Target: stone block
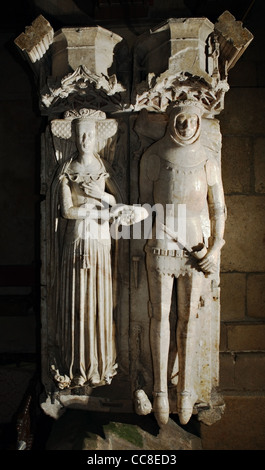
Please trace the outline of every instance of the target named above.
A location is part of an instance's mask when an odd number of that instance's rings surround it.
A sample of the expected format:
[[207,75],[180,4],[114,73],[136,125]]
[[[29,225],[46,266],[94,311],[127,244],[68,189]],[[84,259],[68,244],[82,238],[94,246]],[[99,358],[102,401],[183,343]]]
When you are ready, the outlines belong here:
[[235,395],[231,396],[225,395],[224,398],[226,406],[222,419],[211,426],[201,424],[201,437],[203,450],[265,450],[265,398],[262,393],[260,396],[239,396]]
[[209,35],[213,32],[214,26],[207,18],[170,18],[158,26],[151,29],[148,35],[147,32],[137,40],[135,51],[135,57],[139,65],[142,77],[152,73],[158,75],[164,72],[168,69],[168,73],[175,75],[181,70],[189,74],[202,77],[207,82],[211,82],[211,77],[213,70],[213,62],[212,58],[208,57],[207,66],[205,60],[205,48]]
[[265,288],[264,290],[265,282],[265,276],[264,272],[259,274],[250,274],[247,278],[247,315],[250,317],[265,319]]
[[250,191],[251,187],[251,173],[252,143],[250,138],[246,137],[224,136],[222,146],[222,175],[225,194],[236,193],[245,193]]
[[[207,18],[189,18],[187,19],[172,19],[168,20],[170,31],[171,56],[169,60],[169,68],[173,71],[171,67],[175,65],[175,70],[178,71],[178,67],[183,65],[183,70],[192,74],[202,76],[205,80],[209,80],[208,74],[207,74],[205,69],[204,48],[209,36],[213,30],[213,25]],[[213,66],[212,61],[209,62],[208,68]],[[213,71],[211,70],[209,74]]]
[[219,350],[222,351],[227,351],[227,328],[225,323],[221,322],[220,327],[220,339]]
[[221,289],[221,321],[233,321],[240,320],[244,319],[245,315],[246,293],[246,275],[242,273],[222,273],[220,285]]
[[265,226],[265,197],[255,196],[235,196],[226,196],[226,202],[228,214],[224,238],[227,241],[222,250],[221,261],[221,272],[233,271],[244,272],[265,272],[265,257],[261,254],[264,250],[265,238],[264,240]]
[[15,40],[15,44],[19,47],[19,49],[27,55],[33,64],[34,63],[41,59],[46,52],[49,48],[52,42],[54,33],[53,29],[47,20],[40,14],[32,23],[33,24],[25,28],[25,32],[21,33]]
[[254,146],[254,162],[255,182],[255,191],[258,193],[265,193],[265,137],[260,137],[255,139]]
[[235,17],[228,11],[224,11],[220,16],[215,26],[215,30],[218,36],[219,41],[220,45],[220,55],[222,59],[227,61],[228,70],[233,67],[253,39],[253,35],[245,27],[244,29],[241,21],[236,21]]
[[233,351],[256,351],[265,350],[265,324],[260,323],[254,324],[247,323],[243,324],[229,325],[227,326],[227,330],[228,350]]
[[231,88],[226,95],[224,109],[220,116],[221,129],[222,135],[252,135],[264,134],[265,124],[265,114],[263,111],[263,105],[265,98],[265,88],[239,88]]
[[92,74],[108,76],[108,70],[111,66],[113,62],[113,57],[115,46],[122,41],[121,37],[99,26],[94,27],[72,28],[63,28],[55,33],[52,48],[52,73],[53,77],[62,77],[75,70],[81,65],[85,66]]
[[223,393],[230,391],[248,391],[252,392],[257,391],[261,391],[265,389],[265,377],[264,373],[265,361],[265,352],[239,352],[234,353],[228,352],[220,352],[220,388]]
[[[265,368],[265,353],[240,353],[235,356],[235,365],[234,369],[235,373],[234,375],[235,387],[238,391],[265,391],[265,376],[264,372]],[[264,329],[263,332],[264,335]]]
[[229,353],[221,353],[220,356],[220,365],[219,382],[221,391],[226,390],[234,390],[235,384],[234,371],[235,363],[235,359],[233,354]]

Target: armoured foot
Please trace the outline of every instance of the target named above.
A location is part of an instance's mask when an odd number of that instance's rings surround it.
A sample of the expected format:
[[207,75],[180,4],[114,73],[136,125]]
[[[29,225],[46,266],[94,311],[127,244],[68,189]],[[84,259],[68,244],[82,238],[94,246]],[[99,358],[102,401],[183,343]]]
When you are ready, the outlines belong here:
[[162,427],[167,424],[169,417],[169,404],[168,399],[167,392],[153,392],[154,399],[153,400],[153,409],[154,415],[159,426],[160,427]]
[[191,399],[189,392],[183,392],[179,394],[178,401],[178,414],[180,422],[180,423],[184,425],[187,424],[190,419],[192,415],[193,409],[193,407]]
[[141,389],[135,391],[134,396],[134,402],[135,410],[138,415],[145,415],[149,414],[152,410],[152,406],[150,401],[145,392]]

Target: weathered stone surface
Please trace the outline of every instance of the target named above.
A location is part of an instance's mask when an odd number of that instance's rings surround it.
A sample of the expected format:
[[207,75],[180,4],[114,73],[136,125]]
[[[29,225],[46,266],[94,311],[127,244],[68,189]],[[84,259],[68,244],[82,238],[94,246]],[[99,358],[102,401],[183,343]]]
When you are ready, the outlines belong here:
[[246,275],[242,273],[222,273],[220,285],[221,289],[221,321],[231,321],[240,320],[244,319],[245,315],[246,305]]
[[215,30],[218,35],[220,43],[220,50],[222,59],[227,61],[228,70],[233,67],[253,39],[253,35],[245,28],[244,29],[241,21],[236,21],[235,17],[228,11],[225,11],[218,19],[218,21],[215,25]]
[[226,194],[235,193],[248,193],[251,188],[251,177],[252,147],[252,142],[250,138],[246,137],[224,136],[222,140],[222,171],[224,190]]
[[254,148],[254,162],[255,182],[255,191],[258,193],[265,193],[265,137],[258,137],[255,139]]
[[[263,372],[265,368],[265,354],[261,352],[259,353],[240,353],[235,356],[235,371],[234,375],[235,379],[235,389],[239,391],[264,391],[265,387],[265,375]],[[262,332],[264,336],[264,328],[262,328]]]
[[108,76],[108,70],[111,66],[113,62],[113,52],[116,46],[123,38],[99,26],[94,27],[72,28],[63,28],[55,33],[52,48],[52,75],[55,77],[62,77],[75,70],[81,65],[86,67],[89,71],[95,74]]
[[122,415],[120,414],[110,415],[103,413],[91,413],[68,410],[54,425],[45,450],[152,450],[201,450],[201,443],[200,438],[178,426],[174,420],[170,419],[167,425],[160,431],[154,419],[147,417],[139,417],[135,418],[131,415]]
[[265,365],[265,356],[264,352],[230,352],[221,352],[220,357],[220,387],[224,394],[227,391],[236,391],[238,392],[242,391],[259,392],[264,390],[265,380],[263,372]]
[[221,262],[221,271],[225,272],[229,271],[248,272],[261,272],[265,271],[265,257],[260,255],[264,251],[265,215],[265,198],[260,196],[238,196],[226,196],[226,200],[228,215],[226,223],[225,237],[226,243],[222,251]]
[[256,324],[250,323],[244,323],[246,324],[228,325],[227,328],[228,350],[233,351],[254,351],[265,350],[265,325],[260,323]]
[[[211,116],[220,112],[223,108],[225,94],[228,89],[225,67],[227,56],[223,52],[227,50],[226,46],[222,47],[221,55],[219,57],[219,44],[214,33],[214,26],[206,17],[200,18],[170,18],[157,27],[139,37],[134,49],[134,71],[132,97],[133,106],[136,111],[146,108],[152,111],[166,111],[168,105],[178,99],[183,99],[184,95],[188,98],[200,96],[204,103],[205,108]],[[230,48],[229,41],[221,35],[220,40]]]
[[228,396],[226,393],[225,398],[226,408],[223,418],[212,426],[208,427],[201,424],[201,437],[203,450],[265,450],[265,398],[263,394],[256,396],[242,396],[238,395]]
[[135,58],[139,61],[137,73],[142,67],[141,76],[146,78],[148,74],[153,74],[158,75],[166,71],[170,75],[182,71],[198,77],[202,76],[206,80],[211,81],[212,67],[212,59],[209,59],[210,64],[208,72],[206,69],[205,54],[205,45],[209,35],[213,32],[214,26],[207,18],[170,18],[158,27],[152,28],[149,32],[145,32],[137,42]]
[[233,354],[231,353],[226,352],[221,352],[220,355],[220,388],[223,392],[227,390],[234,390],[235,386],[234,372],[235,362],[235,358]]
[[265,273],[255,274],[248,274],[247,281],[247,315],[250,317],[265,319],[265,292],[264,288],[265,284]]
[[16,45],[21,49],[21,51],[26,53],[30,59],[32,63],[34,63],[42,58],[45,54],[49,48],[52,43],[54,33],[53,29],[47,20],[41,15],[40,15],[32,22],[32,26],[26,27],[25,33],[21,33],[15,40]]
[[220,327],[220,339],[219,350],[222,351],[226,351],[227,349],[227,339],[226,328],[226,324],[223,322],[221,322]]
[[265,114],[263,111],[263,105],[265,97],[265,92],[264,88],[231,88],[227,94],[225,100],[225,105],[224,110],[220,116],[221,130],[223,135],[247,135],[245,136],[263,134],[265,126]]

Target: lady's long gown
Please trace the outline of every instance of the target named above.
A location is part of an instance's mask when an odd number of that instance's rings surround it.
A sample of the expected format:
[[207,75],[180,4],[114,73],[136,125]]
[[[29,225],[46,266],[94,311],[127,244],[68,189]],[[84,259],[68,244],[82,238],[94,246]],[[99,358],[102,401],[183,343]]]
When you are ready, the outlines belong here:
[[[69,219],[64,233],[63,248],[61,254],[58,292],[59,296],[57,320],[57,340],[63,366],[63,371],[71,380],[71,384],[82,385],[86,383],[92,386],[98,386],[110,383],[112,378],[116,373],[117,366],[115,362],[116,357],[113,316],[111,257],[111,244],[109,226],[109,222],[98,220],[91,221],[87,219]],[[64,174],[60,176],[61,184],[67,185],[71,198],[69,205],[82,208],[85,204],[94,207],[99,202],[87,196],[84,199],[83,182],[88,183],[91,179],[97,181],[101,187],[105,188],[105,180],[108,176],[102,162],[98,174],[77,174],[65,169]]]

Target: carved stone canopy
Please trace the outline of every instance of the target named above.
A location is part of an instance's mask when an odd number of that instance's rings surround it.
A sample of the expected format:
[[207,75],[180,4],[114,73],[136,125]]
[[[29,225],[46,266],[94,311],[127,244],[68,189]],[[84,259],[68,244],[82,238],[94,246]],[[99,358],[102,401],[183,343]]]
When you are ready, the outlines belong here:
[[147,109],[151,111],[165,111],[170,103],[180,99],[198,99],[204,106],[206,115],[220,114],[224,106],[224,97],[229,88],[228,81],[228,70],[234,66],[236,62],[253,38],[252,34],[242,26],[241,22],[237,21],[227,10],[219,18],[215,25],[206,18],[172,18],[141,36],[136,43],[134,57],[134,78],[132,98],[135,110]]
[[52,48],[52,78],[63,78],[68,74],[78,69],[82,65],[84,69],[89,70],[91,74],[108,77],[108,70],[111,66],[113,61],[113,52],[115,48],[122,40],[120,36],[99,26],[95,27],[71,28],[63,28],[55,33]]
[[195,99],[204,105],[205,115],[212,116],[220,113],[224,106],[224,97],[229,88],[228,81],[228,72],[235,64],[253,38],[251,33],[226,10],[218,19],[215,25],[206,18],[171,18],[141,35],[135,43],[133,55],[133,72],[131,78],[130,57],[129,51],[122,37],[101,27],[63,28],[56,33],[41,14],[14,42],[30,61],[39,78],[40,106],[44,114],[63,112],[69,108],[84,107],[99,109],[109,112],[148,110],[154,112],[165,112],[170,104],[177,100]]

